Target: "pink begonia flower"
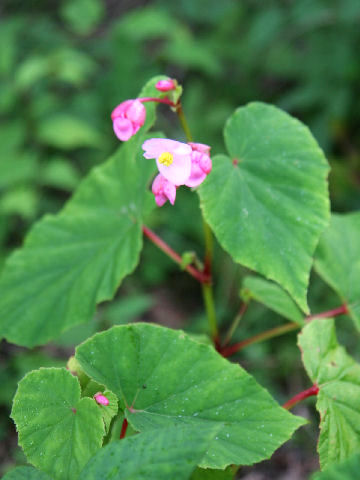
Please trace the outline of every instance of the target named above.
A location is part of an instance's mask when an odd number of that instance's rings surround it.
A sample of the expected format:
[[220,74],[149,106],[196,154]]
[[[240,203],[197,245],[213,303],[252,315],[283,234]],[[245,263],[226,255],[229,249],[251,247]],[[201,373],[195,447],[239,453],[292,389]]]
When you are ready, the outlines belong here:
[[155,85],[156,89],[162,92],[166,92],[172,90],[176,88],[176,86],[175,82],[171,79],[164,79],[166,80],[161,80],[156,83]]
[[152,193],[154,194],[156,203],[159,207],[163,206],[167,199],[173,206],[176,198],[176,186],[172,183],[167,180],[163,175],[159,173],[155,178],[152,185]]
[[95,401],[99,404],[101,405],[108,406],[109,405],[109,401],[107,397],[105,396],[100,392],[99,392],[94,395],[94,397]]
[[193,188],[199,186],[205,179],[207,175],[211,171],[212,167],[212,162],[210,156],[210,147],[204,144],[188,142],[192,149],[191,158],[191,171],[190,175],[188,179],[185,183],[186,186]]
[[136,134],[145,121],[146,115],[146,110],[143,104],[138,99],[127,100],[118,105],[113,111],[111,115],[113,122],[113,128],[116,135],[120,140],[125,141],[129,140],[132,136]]
[[192,149],[190,145],[168,139],[153,138],[144,142],[142,146],[145,152],[144,157],[148,159],[156,159],[158,169],[162,176],[172,184],[176,186],[182,185],[186,183],[190,176],[191,170],[191,155]]

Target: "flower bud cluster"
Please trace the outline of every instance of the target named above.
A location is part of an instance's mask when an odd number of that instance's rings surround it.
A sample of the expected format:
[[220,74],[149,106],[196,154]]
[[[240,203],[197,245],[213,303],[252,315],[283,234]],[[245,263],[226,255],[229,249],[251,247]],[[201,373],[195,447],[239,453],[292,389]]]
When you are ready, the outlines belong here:
[[[176,198],[176,189],[182,185],[192,188],[198,187],[205,179],[212,169],[212,162],[210,156],[210,146],[203,144],[190,142],[187,144],[169,139],[153,138],[143,142],[144,158],[156,160],[159,173],[153,181],[152,190],[157,205],[161,206],[168,201],[173,205]],[[116,135],[121,141],[127,141],[138,131],[145,122],[146,110],[142,102],[149,101],[155,101],[170,102],[166,100],[147,98],[139,98],[124,101],[114,109],[111,115],[113,122],[113,128]],[[177,81],[170,79],[158,81],[155,87],[162,92],[167,92],[173,90],[177,87]]]

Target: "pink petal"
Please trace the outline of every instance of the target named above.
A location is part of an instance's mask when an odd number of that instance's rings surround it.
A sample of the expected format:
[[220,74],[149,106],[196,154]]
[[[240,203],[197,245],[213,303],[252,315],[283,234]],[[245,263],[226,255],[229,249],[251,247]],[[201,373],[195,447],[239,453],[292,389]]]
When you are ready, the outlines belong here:
[[207,174],[211,172],[212,168],[212,163],[211,159],[207,154],[206,156],[205,154],[201,156],[199,163],[201,169]]
[[163,152],[169,152],[175,154],[184,154],[189,155],[191,152],[191,148],[189,145],[169,139],[154,138],[145,141],[142,146],[145,152],[144,157],[148,159],[154,158],[158,158]]
[[132,125],[131,121],[125,118],[118,117],[113,120],[113,128],[116,135],[120,140],[125,141],[129,140],[133,135],[135,133]]
[[134,101],[135,100],[129,99],[131,100],[127,100],[119,104],[112,112],[111,116],[112,120],[113,120],[118,117],[124,117],[126,111]]
[[191,188],[194,188],[198,186],[204,181],[206,177],[206,173],[201,169],[198,163],[192,163],[190,176],[186,182],[185,185]]
[[188,179],[190,175],[191,169],[191,162],[190,155],[181,156],[177,155],[173,155],[173,164],[166,166],[158,161],[158,158],[156,161],[159,171],[168,181],[177,186],[184,184]]
[[176,87],[175,82],[171,79],[167,79],[165,80],[161,80],[157,82],[155,86],[157,90],[164,92],[175,89]]
[[155,195],[155,201],[157,205],[157,206],[161,207],[162,206],[166,203],[167,199],[167,197],[163,194],[158,194],[160,195]]
[[187,144],[190,145],[193,151],[196,151],[202,153],[206,153],[204,154],[210,155],[210,151],[211,147],[205,144],[190,142]]
[[125,115],[132,123],[139,127],[140,127],[144,124],[146,115],[146,110],[144,106],[140,101],[136,99],[136,100],[132,101],[132,102],[127,109]]
[[166,184],[164,187],[164,194],[170,202],[173,206],[176,198],[176,186],[169,182],[166,182]]
[[152,192],[154,195],[158,195],[159,193],[163,191],[164,183],[165,179],[164,178],[161,174],[158,174],[155,178],[152,184]]

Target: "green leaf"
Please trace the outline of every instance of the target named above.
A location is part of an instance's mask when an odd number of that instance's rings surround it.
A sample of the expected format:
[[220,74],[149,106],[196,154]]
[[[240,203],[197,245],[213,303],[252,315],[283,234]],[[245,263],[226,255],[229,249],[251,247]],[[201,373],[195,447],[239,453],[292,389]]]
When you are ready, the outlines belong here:
[[81,119],[68,114],[58,113],[57,114],[44,118],[38,126],[37,133],[37,137],[40,142],[50,146],[65,150],[69,150],[84,147],[98,147],[102,145],[102,138],[99,132],[87,122]]
[[119,441],[113,442],[101,450],[88,464],[80,475],[79,480],[111,479],[116,478],[123,480],[166,480],[170,479],[187,480],[196,466],[201,460],[208,446],[215,436],[218,429],[213,426],[198,428],[183,426],[178,426],[144,433]]
[[223,470],[205,469],[197,468],[194,472],[190,478],[190,480],[233,480],[234,476],[234,474],[231,467],[226,468],[228,469]]
[[347,305],[349,314],[353,320],[357,329],[360,330],[360,244],[359,240],[360,236],[360,212],[355,212],[343,215],[335,214],[332,215],[330,227],[323,234],[316,252],[315,261],[315,269],[324,280],[335,290],[342,300]]
[[356,454],[346,461],[339,464],[333,465],[327,470],[323,472],[318,472],[311,477],[311,480],[354,480],[359,477],[360,465],[360,454]]
[[[70,327],[88,321],[92,318],[97,303],[111,299],[123,278],[134,270],[138,262],[142,244],[142,232],[141,227],[143,214],[155,205],[152,195],[148,191],[148,184],[156,163],[143,158],[141,146],[146,137],[146,128],[150,128],[155,118],[155,106],[148,107],[146,125],[130,140],[122,145],[116,154],[104,164],[94,169],[81,184],[72,198],[58,215],[45,217],[35,225],[26,239],[24,247],[10,256],[3,271],[0,281],[0,334],[10,341],[21,345],[32,346],[45,343]],[[151,95],[155,89],[154,85],[160,77],[155,77],[143,90],[143,95]]]
[[340,462],[345,460],[360,449],[360,412],[358,407],[360,403],[360,365],[355,362],[337,342],[333,319],[315,319],[305,327],[299,337],[299,346],[302,351],[303,362],[310,379],[319,386],[316,405],[321,417],[318,449],[322,468],[328,468],[331,464]]
[[219,425],[220,431],[209,447],[201,466],[213,468],[223,468],[230,464],[250,464],[269,457],[282,443],[289,439],[293,431],[305,421],[293,416],[277,405],[268,393],[238,365],[232,364],[220,356],[213,348],[192,340],[182,332],[147,324],[135,324],[127,326],[116,326],[105,332],[96,335],[76,348],[76,357],[86,374],[115,393],[120,401],[119,407],[125,410],[126,417],[135,430],[144,432],[173,425],[192,425],[202,429],[204,425]]
[[302,325],[304,324],[304,315],[289,295],[280,287],[274,283],[258,277],[253,276],[249,276],[244,278],[243,285],[245,292],[246,299],[252,298],[261,303],[286,318]]
[[46,368],[31,372],[20,381],[17,392],[15,396],[11,415],[16,424],[19,437],[19,444],[23,449],[29,461],[36,467],[51,475],[57,480],[71,480],[75,478],[89,460],[101,446],[105,430],[101,412],[94,399],[86,398],[80,399],[80,385],[76,377],[64,369]]
[[22,467],[17,467],[6,474],[1,480],[51,480],[51,477],[44,473],[32,467],[26,466],[20,466]]
[[236,110],[226,123],[224,134],[229,156],[219,155],[213,158],[213,170],[199,190],[202,210],[222,247],[238,262],[260,273],[284,287],[304,311],[308,313],[306,295],[313,254],[320,235],[328,223],[329,207],[327,176],[329,168],[323,153],[307,128],[297,120],[275,107],[260,103],[252,103]]
[[61,157],[57,157],[50,161],[42,168],[41,173],[41,183],[53,187],[71,191],[77,186],[80,180],[80,176],[76,168],[72,165],[71,160],[66,159]]
[[102,0],[78,0],[76,1],[68,0],[63,2],[60,11],[63,18],[72,30],[76,33],[85,35],[91,33],[98,25],[105,15],[105,9]]

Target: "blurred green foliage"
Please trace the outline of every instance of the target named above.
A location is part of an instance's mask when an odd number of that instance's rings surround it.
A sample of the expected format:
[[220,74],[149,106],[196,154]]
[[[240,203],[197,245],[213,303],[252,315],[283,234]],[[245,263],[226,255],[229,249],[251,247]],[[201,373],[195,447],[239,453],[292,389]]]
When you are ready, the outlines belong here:
[[[325,151],[331,164],[330,187],[333,209],[337,211],[360,209],[360,67],[359,56],[360,34],[360,0],[231,0],[127,1],[97,0],[27,0],[2,0],[0,7],[0,267],[8,252],[20,244],[32,223],[45,213],[58,211],[85,174],[114,151],[118,143],[112,131],[110,112],[117,104],[135,95],[152,75],[165,74],[177,78],[184,86],[184,108],[196,141],[212,144],[214,154],[223,151],[222,127],[235,108],[254,99],[276,104],[308,125]],[[71,355],[71,347],[98,329],[139,318],[158,322],[160,317],[173,326],[189,326],[194,333],[204,332],[200,289],[160,252],[146,242],[140,266],[135,274],[125,282],[115,303],[101,307],[94,322],[64,334],[52,352],[39,350],[20,354],[5,345],[0,360],[0,380],[8,386],[1,391],[0,400],[7,413],[16,382],[27,370],[58,363],[52,357]],[[248,348],[242,355],[244,364],[272,394],[282,399],[285,385],[300,389],[306,386],[293,334]],[[187,191],[179,191],[176,206],[159,209],[148,221],[177,251],[193,251],[202,256],[202,232],[196,197]],[[244,270],[236,265],[216,246],[216,297],[219,316],[226,327],[239,307],[239,291]],[[242,339],[278,324],[283,319],[254,303],[240,326],[235,339]],[[336,306],[338,301],[318,278],[314,277],[310,288],[310,303],[315,312]],[[185,139],[176,117],[162,106],[157,127],[170,137]],[[358,355],[357,340],[348,321],[340,336],[351,351]],[[1,420],[1,436],[10,428]],[[157,287],[166,282],[166,293]],[[165,304],[159,312],[158,299]]]

